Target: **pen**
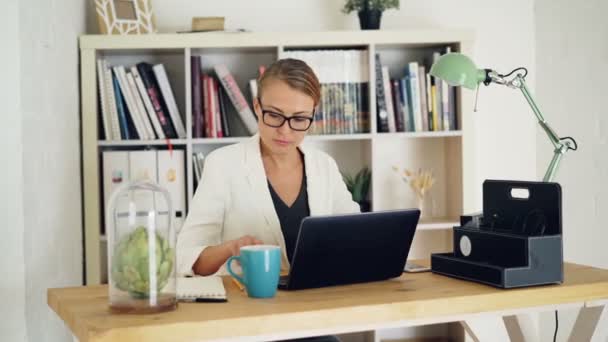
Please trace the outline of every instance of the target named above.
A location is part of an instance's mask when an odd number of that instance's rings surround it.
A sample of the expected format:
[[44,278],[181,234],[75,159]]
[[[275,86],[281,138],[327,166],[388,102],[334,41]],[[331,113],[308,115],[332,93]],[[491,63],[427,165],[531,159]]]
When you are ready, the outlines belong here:
[[243,291],[245,289],[243,285],[237,280],[235,278],[231,277],[232,280],[234,284],[238,287],[240,291]]
[[208,302],[209,303],[226,302],[227,302],[227,299],[223,298],[196,298],[195,302],[200,303]]

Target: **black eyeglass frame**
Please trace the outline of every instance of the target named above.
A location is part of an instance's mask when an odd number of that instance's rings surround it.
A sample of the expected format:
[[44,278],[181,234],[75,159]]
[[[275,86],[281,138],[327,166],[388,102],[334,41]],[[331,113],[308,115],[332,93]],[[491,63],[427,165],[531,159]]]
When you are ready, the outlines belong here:
[[[280,113],[270,110],[265,110],[259,97],[258,98],[258,102],[261,108],[262,112],[262,120],[264,124],[270,127],[277,128],[282,127],[287,120],[289,128],[295,131],[301,131],[301,132],[309,130],[314,120],[315,110],[313,107],[312,115],[311,117],[307,116],[293,115],[295,116],[288,117]],[[282,117],[283,121],[278,125],[272,125],[266,122],[265,118],[268,113]],[[291,123],[291,119],[304,119],[308,120],[308,126],[304,129],[298,129],[293,127]]]

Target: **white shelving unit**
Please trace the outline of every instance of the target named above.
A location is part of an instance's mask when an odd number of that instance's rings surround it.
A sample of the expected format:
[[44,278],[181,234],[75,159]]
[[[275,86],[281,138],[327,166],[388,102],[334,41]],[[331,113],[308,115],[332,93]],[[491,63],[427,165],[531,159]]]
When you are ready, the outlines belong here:
[[[373,64],[375,53],[380,53],[382,64],[388,66],[392,76],[402,75],[407,62],[428,60],[434,51],[443,51],[448,45],[454,51],[471,53],[473,35],[469,31],[424,30],[382,31],[346,31],[279,33],[222,33],[170,34],[118,36],[88,35],[80,37],[81,67],[82,129],[86,281],[87,285],[101,283],[105,276],[105,240],[101,227],[103,214],[102,181],[100,175],[101,152],[105,150],[122,149],[163,148],[168,143],[164,140],[103,141],[99,139],[96,70],[96,59],[105,58],[109,64],[130,66],[142,61],[165,65],[187,133],[187,138],[170,140],[173,146],[186,152],[186,197],[189,204],[194,192],[192,157],[193,152],[208,153],[212,150],[245,140],[243,127],[233,108],[229,106],[228,118],[232,132],[237,137],[221,138],[192,138],[192,101],[190,91],[190,55],[202,55],[202,68],[208,72],[216,62],[226,64],[245,94],[248,80],[256,77],[257,66],[270,64],[287,49],[360,49],[368,52],[370,80],[376,79]],[[431,216],[421,219],[410,256],[414,258],[427,257],[432,253],[451,249],[451,231],[447,229],[457,224],[461,213],[469,208],[472,202],[471,184],[474,146],[468,114],[472,112],[470,95],[457,91],[457,105],[458,131],[387,133],[376,133],[376,92],[374,82],[369,82],[370,125],[368,134],[309,135],[304,143],[324,150],[334,157],[342,171],[353,173],[367,165],[372,171],[370,198],[374,211],[411,207],[415,205],[413,195],[407,186],[393,170],[392,166],[433,169],[437,181],[425,206]]]

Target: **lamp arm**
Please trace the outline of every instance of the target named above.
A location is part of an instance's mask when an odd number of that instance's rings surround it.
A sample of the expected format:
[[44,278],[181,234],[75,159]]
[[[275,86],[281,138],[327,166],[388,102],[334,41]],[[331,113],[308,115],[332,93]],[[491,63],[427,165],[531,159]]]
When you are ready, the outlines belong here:
[[546,121],[539,109],[530,92],[524,80],[519,74],[512,83],[515,83],[515,86],[519,88],[529,104],[533,112],[537,118],[539,124],[543,129],[548,136],[555,149],[558,148],[561,142],[559,137]]
[[539,124],[547,135],[554,148],[554,154],[543,178],[544,183],[552,181],[556,173],[561,160],[566,152],[569,150],[577,150],[576,142],[571,138],[560,138],[547,122],[541,112],[528,88],[522,75],[517,74],[513,79],[509,80],[504,76],[499,74],[492,70],[487,70],[487,79],[491,80],[491,82],[508,86],[508,87],[520,89],[523,95],[527,101],[536,117]]

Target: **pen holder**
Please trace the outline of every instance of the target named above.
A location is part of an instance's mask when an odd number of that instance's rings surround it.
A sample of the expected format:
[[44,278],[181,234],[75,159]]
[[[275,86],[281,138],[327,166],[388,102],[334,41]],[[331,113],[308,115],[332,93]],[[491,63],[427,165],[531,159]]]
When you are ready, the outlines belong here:
[[[563,263],[561,221],[561,187],[555,183],[496,181],[485,181],[484,186],[484,206],[483,213],[479,215],[466,215],[461,217],[461,226],[453,227],[453,253],[431,254],[431,270],[436,273],[483,283],[502,288],[510,288],[563,282]],[[522,198],[513,196],[514,190],[525,189],[526,196]]]

